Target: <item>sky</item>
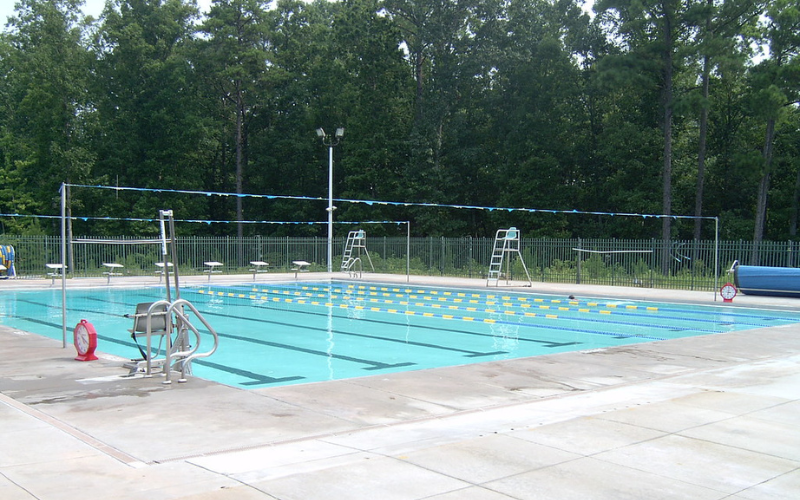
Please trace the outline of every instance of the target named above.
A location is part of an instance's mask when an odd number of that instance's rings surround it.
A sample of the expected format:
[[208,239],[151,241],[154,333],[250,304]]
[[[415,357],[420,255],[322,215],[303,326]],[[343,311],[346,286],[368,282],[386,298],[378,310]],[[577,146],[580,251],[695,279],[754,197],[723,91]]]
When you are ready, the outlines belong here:
[[[83,12],[88,15],[92,15],[98,17],[102,11],[106,0],[84,0]],[[6,24],[8,17],[14,13],[14,5],[20,0],[0,0],[0,20],[2,20],[2,27]],[[206,12],[211,4],[211,0],[196,0],[202,12]]]
[[[0,25],[5,27],[8,17],[12,15],[14,11],[14,6],[19,0],[0,0]],[[85,14],[98,17],[104,6],[106,0],[85,0],[83,10]],[[211,3],[211,0],[197,0],[198,5],[200,8],[201,12],[207,12]],[[593,0],[586,0],[583,10],[590,11]]]

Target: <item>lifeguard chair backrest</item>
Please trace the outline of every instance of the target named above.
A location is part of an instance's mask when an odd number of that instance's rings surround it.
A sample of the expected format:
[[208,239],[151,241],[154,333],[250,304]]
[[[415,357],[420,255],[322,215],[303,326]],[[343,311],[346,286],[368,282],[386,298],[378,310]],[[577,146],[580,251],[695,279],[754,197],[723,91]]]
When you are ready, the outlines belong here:
[[[162,332],[166,331],[167,325],[166,304],[158,304],[153,310],[151,314],[151,333]],[[147,313],[153,303],[149,302],[147,303],[141,303],[137,304],[136,309],[134,324],[132,331],[135,333],[146,333],[147,329]]]
[[509,228],[506,234],[506,239],[509,240],[513,240],[518,238],[518,231],[516,227],[512,227],[510,228]]

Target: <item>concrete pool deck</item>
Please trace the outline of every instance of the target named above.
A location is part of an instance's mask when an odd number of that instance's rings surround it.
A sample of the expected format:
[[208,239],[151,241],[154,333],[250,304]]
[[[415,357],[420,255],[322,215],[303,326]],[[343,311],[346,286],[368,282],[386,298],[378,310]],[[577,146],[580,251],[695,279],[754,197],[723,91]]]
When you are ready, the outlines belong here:
[[[31,333],[0,326],[0,493],[2,500],[31,499],[328,499],[611,499],[632,498],[755,499],[796,498],[800,487],[800,323],[794,325],[496,362],[247,391],[193,378],[184,384],[163,385],[160,378],[125,378],[120,358],[105,356],[91,363],[76,362],[73,346]],[[530,288],[497,289],[583,296],[714,303],[714,293],[536,283]],[[800,299],[740,296],[731,305],[798,310]],[[68,286],[122,286],[157,283],[152,278],[70,279]],[[485,280],[411,277],[411,283],[485,288]],[[49,280],[5,280],[0,289],[52,286]],[[369,279],[406,285],[406,277],[378,275]],[[212,282],[252,281],[246,276],[213,276]],[[207,276],[182,278],[182,283],[207,283]],[[306,273],[302,279],[326,279],[337,275]],[[256,281],[294,278],[270,273]]]

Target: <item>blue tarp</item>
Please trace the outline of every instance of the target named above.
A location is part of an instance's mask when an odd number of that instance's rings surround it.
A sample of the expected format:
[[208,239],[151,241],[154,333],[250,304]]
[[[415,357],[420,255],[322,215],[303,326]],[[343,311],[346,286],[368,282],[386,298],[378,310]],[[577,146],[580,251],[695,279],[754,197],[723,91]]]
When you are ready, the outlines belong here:
[[785,296],[800,297],[800,269],[796,268],[737,265],[734,269],[735,286],[742,292],[751,295]]

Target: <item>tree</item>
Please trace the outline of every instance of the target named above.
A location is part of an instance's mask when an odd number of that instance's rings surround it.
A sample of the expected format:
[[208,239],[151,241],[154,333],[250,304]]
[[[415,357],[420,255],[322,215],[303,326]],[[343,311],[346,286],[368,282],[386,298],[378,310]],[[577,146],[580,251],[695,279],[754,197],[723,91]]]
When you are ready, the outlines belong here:
[[765,13],[766,17],[763,39],[769,49],[769,57],[754,68],[751,73],[752,84],[754,91],[752,109],[766,122],[762,154],[763,160],[757,198],[754,235],[754,250],[751,264],[758,265],[760,257],[759,247],[763,238],[767,215],[768,194],[772,169],[775,136],[781,124],[786,119],[788,106],[800,103],[800,31],[800,2],[796,0],[778,0],[770,3]]
[[[200,30],[205,36],[200,59],[201,71],[216,93],[215,100],[223,104],[223,109],[229,106],[233,108],[234,124],[235,190],[238,195],[243,193],[243,180],[248,160],[247,148],[249,122],[259,111],[261,101],[264,97],[264,80],[270,64],[268,52],[270,42],[267,37],[266,9],[263,0],[215,0]],[[237,235],[241,238],[243,234],[243,218],[242,197],[236,197]]]
[[[455,181],[445,161],[447,153],[446,145],[451,132],[448,121],[452,116],[464,85],[469,83],[468,61],[474,33],[475,13],[478,3],[474,0],[427,0],[420,2],[405,0],[386,0],[386,9],[401,31],[415,81],[414,125],[409,138],[409,152],[404,174],[408,186],[403,197],[408,200],[431,202],[446,202],[453,199],[450,187]],[[417,215],[426,219],[418,221],[418,228],[424,232],[432,231],[441,232],[447,220],[436,215],[426,218],[430,211],[424,211]]]
[[[346,198],[366,198],[372,200],[401,200],[403,189],[404,150],[413,123],[414,83],[400,47],[402,38],[399,29],[385,16],[380,14],[383,3],[377,0],[349,0],[334,14],[332,28],[333,64],[341,68],[336,85],[339,108],[334,114],[343,116],[347,128],[345,139],[339,147],[343,153],[336,169],[340,173],[336,191]],[[395,217],[395,212],[379,205],[344,204],[338,217],[348,220],[369,220]],[[321,123],[335,126],[328,117],[320,116]],[[393,229],[387,228],[375,229],[370,232],[374,234]]]
[[[609,12],[608,20],[614,27],[616,33],[624,42],[626,46],[625,56],[649,67],[660,91],[661,123],[663,135],[663,147],[661,181],[662,201],[661,210],[664,215],[672,215],[673,124],[674,120],[675,94],[674,87],[676,67],[682,62],[678,53],[692,32],[687,14],[692,0],[602,0],[594,6],[597,12]],[[671,217],[663,217],[662,222],[662,239],[665,243],[671,239]],[[662,257],[662,271],[667,274],[669,261],[668,246],[664,245],[664,253]]]
[[[497,189],[496,197],[487,202],[504,206],[545,207],[571,209],[578,203],[584,163],[578,152],[581,137],[587,127],[588,117],[582,100],[583,92],[580,69],[575,63],[578,52],[567,45],[569,40],[588,27],[575,21],[583,17],[584,24],[589,20],[573,2],[552,3],[539,0],[519,0],[510,4],[506,13],[498,19],[497,38],[493,45],[491,65],[486,64],[487,82],[486,98],[482,102],[484,116],[490,117],[489,140],[498,142],[494,149],[497,173],[492,183]],[[471,137],[477,142],[481,137]]]
[[79,0],[22,0],[9,23],[10,32],[4,35],[3,74],[5,116],[3,134],[5,168],[8,179],[26,187],[31,198],[24,202],[30,211],[37,204],[41,210],[52,211],[57,208],[58,187],[61,182],[82,181],[87,180],[94,158],[86,143],[84,120],[91,111],[88,89],[90,55],[82,37],[82,19]]
[[700,240],[702,231],[703,204],[707,150],[709,100],[712,71],[717,68],[717,74],[723,74],[722,68],[726,68],[726,74],[732,65],[743,66],[751,50],[752,37],[746,34],[757,20],[765,2],[751,0],[718,2],[714,0],[706,0],[705,4],[700,2],[693,6],[687,17],[693,19],[700,31],[697,39],[698,55],[700,59],[701,85],[700,112],[698,136],[697,172],[694,214],[697,218],[694,225],[694,240]]
[[[193,22],[197,15],[196,7],[181,0],[115,0],[106,6],[97,33],[94,48],[97,60],[94,81],[95,103],[98,115],[93,134],[93,145],[98,157],[96,176],[100,182],[141,187],[194,189],[202,187],[207,176],[200,155],[204,121],[200,118],[194,71],[187,56],[187,44],[194,31]],[[190,205],[201,205],[204,201],[151,193],[143,193],[135,197],[120,196],[105,204],[104,211],[119,214],[153,217],[154,207],[172,208],[176,213],[187,212]]]

